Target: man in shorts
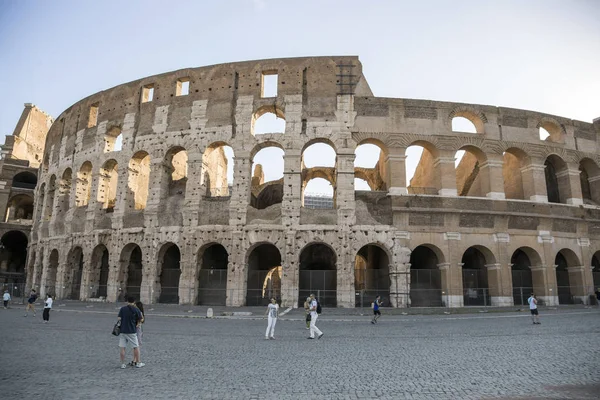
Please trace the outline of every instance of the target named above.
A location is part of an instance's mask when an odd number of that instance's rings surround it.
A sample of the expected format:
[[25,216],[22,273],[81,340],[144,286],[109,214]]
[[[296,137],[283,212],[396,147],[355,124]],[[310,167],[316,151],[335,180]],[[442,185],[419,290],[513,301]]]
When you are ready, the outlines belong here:
[[371,322],[373,324],[377,323],[377,319],[381,316],[381,313],[379,309],[381,305],[381,303],[380,296],[378,295],[373,303],[373,314],[374,314],[373,318]]
[[539,316],[537,306],[537,300],[534,295],[533,292],[528,300],[528,301],[530,308],[530,310],[532,317],[533,324],[541,324],[541,322],[539,322]]
[[121,369],[126,369],[125,357],[128,343],[133,349],[134,366],[141,369],[145,364],[140,361],[139,344],[137,336],[137,326],[142,323],[143,317],[140,311],[135,304],[135,297],[128,295],[127,300],[128,304],[120,309],[118,316],[118,320],[120,323],[119,343],[120,351]]
[[25,317],[27,317],[29,310],[32,310],[34,318],[36,316],[35,307],[35,300],[36,302],[38,296],[35,290],[36,289],[31,289],[31,291],[28,299],[28,303],[26,307],[26,310]]

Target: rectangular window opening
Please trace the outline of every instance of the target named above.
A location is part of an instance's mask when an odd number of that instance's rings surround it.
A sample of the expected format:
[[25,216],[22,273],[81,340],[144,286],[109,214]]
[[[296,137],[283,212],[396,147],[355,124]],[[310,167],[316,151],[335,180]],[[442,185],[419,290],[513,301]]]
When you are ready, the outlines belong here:
[[262,76],[261,95],[262,98],[277,97],[278,85],[278,75],[276,71],[272,72],[263,72]]
[[142,88],[142,103],[145,103],[153,101],[154,91],[154,85],[147,85]]
[[184,78],[177,81],[176,94],[176,96],[185,96],[189,94],[190,82],[188,78]]
[[99,103],[95,103],[90,106],[88,121],[88,128],[93,127],[97,125],[98,114],[99,108]]

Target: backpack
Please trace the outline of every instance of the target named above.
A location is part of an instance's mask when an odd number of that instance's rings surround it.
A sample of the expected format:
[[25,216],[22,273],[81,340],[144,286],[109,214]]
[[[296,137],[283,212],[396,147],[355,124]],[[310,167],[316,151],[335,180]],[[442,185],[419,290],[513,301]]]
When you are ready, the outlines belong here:
[[322,308],[320,303],[317,299],[317,306],[316,310],[317,314],[321,314],[322,312]]

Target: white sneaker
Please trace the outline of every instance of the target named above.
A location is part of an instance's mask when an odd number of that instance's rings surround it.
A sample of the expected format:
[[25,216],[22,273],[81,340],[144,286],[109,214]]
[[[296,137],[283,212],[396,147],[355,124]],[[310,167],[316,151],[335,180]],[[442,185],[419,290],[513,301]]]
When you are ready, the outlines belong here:
[[139,362],[140,363],[136,363],[135,367],[137,368],[141,368],[145,366],[145,363]]
[[126,369],[126,364],[121,364],[121,368],[120,366],[121,369]]

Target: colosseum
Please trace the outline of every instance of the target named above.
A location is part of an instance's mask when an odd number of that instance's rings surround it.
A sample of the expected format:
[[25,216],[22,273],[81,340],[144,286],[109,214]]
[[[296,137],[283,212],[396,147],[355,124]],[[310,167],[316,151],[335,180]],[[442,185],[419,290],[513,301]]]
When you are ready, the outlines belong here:
[[[64,299],[117,302],[130,292],[145,302],[234,306],[259,305],[274,295],[285,306],[295,306],[312,291],[329,307],[355,307],[370,303],[378,293],[390,307],[440,306],[444,307],[521,305],[533,290],[546,305],[589,303],[600,279],[600,118],[588,123],[536,112],[493,106],[374,96],[355,56],[258,60],[187,69],[144,78],[103,91],[77,102],[56,118],[48,132],[39,175],[26,269],[27,285]],[[280,177],[266,179],[276,167],[256,162],[260,152],[272,148],[282,155]],[[305,192],[312,180],[323,179],[331,185],[333,195],[321,198]],[[329,148],[333,159],[309,164],[304,156],[316,145]],[[378,154],[370,165],[358,165],[356,154],[362,146],[376,147]],[[409,148],[420,149],[411,179],[407,179]],[[466,119],[471,129],[452,129],[456,120]],[[356,182],[365,182],[369,190],[357,190]]]

